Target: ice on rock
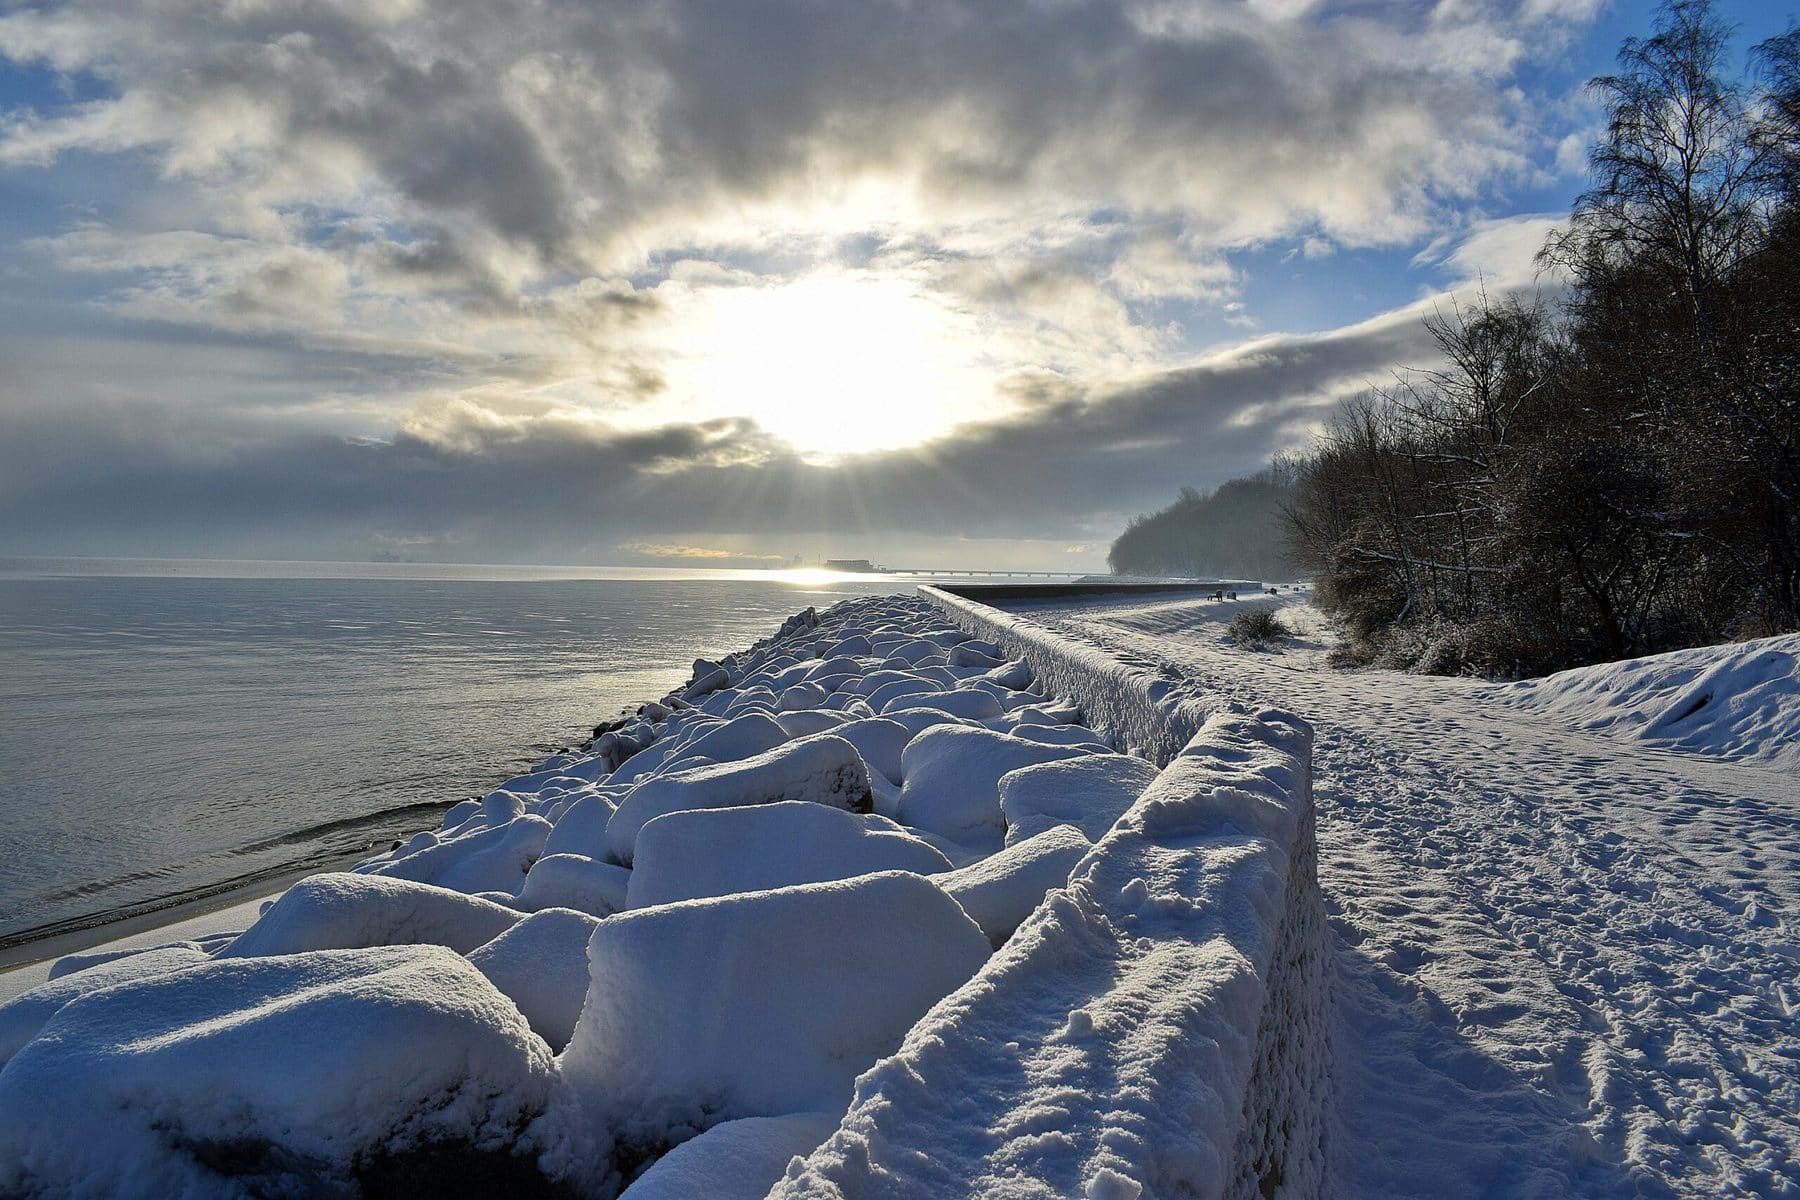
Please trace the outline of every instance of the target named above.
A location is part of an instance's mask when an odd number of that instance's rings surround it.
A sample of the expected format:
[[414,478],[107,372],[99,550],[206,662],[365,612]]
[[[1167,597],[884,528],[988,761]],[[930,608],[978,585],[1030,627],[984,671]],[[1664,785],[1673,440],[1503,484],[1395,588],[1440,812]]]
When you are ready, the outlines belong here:
[[527,870],[542,854],[552,827],[549,822],[535,815],[519,815],[499,824],[446,840],[410,856],[382,863],[373,868],[373,874],[439,886],[462,892],[499,891],[514,895],[522,884]]
[[814,709],[826,699],[828,692],[817,684],[809,682],[799,682],[783,690],[777,698],[775,708],[778,713]]
[[630,909],[686,900],[835,880],[889,870],[904,870],[927,874],[950,871],[952,864],[943,854],[882,816],[854,814],[822,805],[800,802],[783,802],[752,807],[673,812],[647,823],[639,834],[628,893]]
[[[975,974],[990,955],[988,940],[955,902],[926,878],[902,871],[629,911],[600,923],[589,945],[591,980],[585,1008],[561,1064],[564,1087],[552,1118],[571,1140],[562,1162],[605,1162],[663,1142],[671,1130],[725,1119],[843,1109],[857,1074],[897,1047],[908,1030],[935,1002]],[[582,1143],[611,1131],[614,1150]]]
[[695,679],[682,693],[684,698],[690,701],[694,701],[729,685],[731,681],[729,672],[723,668],[697,660],[695,666]]
[[955,690],[902,696],[889,701],[881,710],[884,715],[895,715],[901,712],[918,709],[936,710],[961,718],[979,721],[1001,716],[1003,709],[998,699],[988,692],[979,690]]
[[1050,891],[1065,886],[1073,869],[1093,847],[1091,841],[1072,825],[1060,825],[1010,845],[985,859],[939,877],[935,880],[979,924],[995,947],[1003,945]]
[[254,924],[218,954],[220,958],[262,957],[320,950],[422,944],[443,945],[462,954],[492,939],[521,919],[522,914],[508,907],[440,887],[378,876],[336,872],[313,875],[291,886]]
[[600,920],[585,913],[565,908],[546,908],[527,917],[502,934],[469,953],[468,959],[493,985],[514,1002],[533,1030],[558,1053],[567,1045],[584,1002],[589,980],[586,946]]
[[26,991],[0,1006],[0,1066],[4,1064],[31,1040],[62,1007],[80,996],[121,983],[167,973],[212,960],[197,945],[165,947],[122,956],[86,969],[55,978]]
[[534,863],[513,906],[529,913],[553,907],[569,908],[596,917],[603,917],[626,906],[626,891],[630,872],[622,867],[580,854],[561,853],[547,855]]
[[740,1118],[717,1125],[674,1148],[620,1195],[620,1200],[761,1200],[780,1178],[793,1158],[808,1155],[836,1130],[841,1113],[800,1113],[785,1116]]
[[1097,754],[1025,767],[1002,776],[999,783],[1001,805],[1006,823],[1006,842],[1009,846],[1059,825],[1074,825],[1091,841],[1098,841],[1158,775],[1158,769],[1141,759],[1119,754]]
[[899,819],[903,824],[934,832],[964,845],[999,844],[1004,838],[1004,821],[999,800],[999,779],[1020,767],[1072,757],[1081,752],[1070,748],[1043,745],[983,728],[957,726],[927,729],[910,742],[902,757],[903,788]]
[[131,1198],[355,1195],[355,1172],[443,1144],[501,1157],[545,1104],[553,1075],[552,1055],[512,1004],[463,958],[441,947],[407,946],[207,963],[94,992],[66,1004],[0,1074],[0,1194]]
[[795,799],[858,812],[870,812],[872,801],[868,768],[850,742],[829,733],[793,741],[745,761],[698,768],[645,780],[624,797],[607,827],[608,854],[615,862],[631,864],[639,829],[656,817],[680,810],[747,806]]

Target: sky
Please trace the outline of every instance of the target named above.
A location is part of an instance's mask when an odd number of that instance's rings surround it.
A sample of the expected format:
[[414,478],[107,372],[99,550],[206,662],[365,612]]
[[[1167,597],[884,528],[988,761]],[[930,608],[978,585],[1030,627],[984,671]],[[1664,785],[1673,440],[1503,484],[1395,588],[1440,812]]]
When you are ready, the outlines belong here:
[[[1583,85],[1653,21],[1650,5],[1600,0],[529,0],[88,0],[0,3],[0,553],[739,566],[861,556],[896,565],[1097,570],[1125,520],[1304,447],[1343,398],[1432,360],[1421,318],[1485,291],[1554,290],[1533,256],[1581,187],[1600,116]],[[1744,49],[1791,22],[1782,0],[1720,2]]]

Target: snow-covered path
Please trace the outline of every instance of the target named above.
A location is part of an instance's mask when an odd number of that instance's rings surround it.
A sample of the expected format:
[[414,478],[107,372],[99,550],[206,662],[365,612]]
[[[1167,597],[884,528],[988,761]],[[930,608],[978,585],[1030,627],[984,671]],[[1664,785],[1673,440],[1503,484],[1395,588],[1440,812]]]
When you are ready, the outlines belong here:
[[1265,655],[1233,648],[1220,637],[1235,604],[1163,600],[1006,606],[1119,651],[1159,660],[1251,705],[1288,707],[1315,723],[1321,882],[1332,919],[1337,957],[1335,1194],[1352,1197],[1800,1195],[1800,809],[1800,783],[1778,770],[1681,755],[1573,729],[1550,715],[1497,706],[1482,682],[1326,670],[1318,639]]

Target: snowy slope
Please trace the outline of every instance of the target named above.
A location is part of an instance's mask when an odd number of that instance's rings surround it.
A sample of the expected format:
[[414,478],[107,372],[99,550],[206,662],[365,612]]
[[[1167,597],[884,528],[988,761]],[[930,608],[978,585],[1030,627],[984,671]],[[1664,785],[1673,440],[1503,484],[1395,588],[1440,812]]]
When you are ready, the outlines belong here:
[[1800,633],[1739,643],[1698,648],[1580,668],[1496,689],[1495,702],[1552,715],[1576,727],[1630,738],[1675,750],[1768,765],[1800,773]]
[[1343,1197],[1550,1196],[1800,1196],[1800,788],[1792,771],[1655,747],[1638,738],[1583,729],[1572,712],[1498,700],[1496,685],[1478,681],[1324,669],[1328,636],[1305,607],[1289,611],[1305,634],[1276,654],[1237,650],[1221,637],[1235,605],[1202,601],[1010,606],[1121,652],[1174,665],[1207,689],[1296,711],[1314,723],[1320,878],[1335,939],[1337,1127],[1330,1176]]

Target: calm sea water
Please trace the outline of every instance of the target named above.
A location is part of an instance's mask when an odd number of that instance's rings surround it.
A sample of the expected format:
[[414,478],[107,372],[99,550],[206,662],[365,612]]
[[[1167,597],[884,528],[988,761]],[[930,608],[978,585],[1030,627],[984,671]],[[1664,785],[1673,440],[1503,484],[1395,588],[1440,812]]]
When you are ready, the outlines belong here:
[[685,681],[692,659],[745,647],[802,607],[904,588],[893,580],[792,577],[770,573],[622,571],[585,579],[579,569],[0,559],[0,916],[0,946],[157,907],[171,900],[333,860],[436,822],[441,807],[478,793],[587,735],[596,722]]

